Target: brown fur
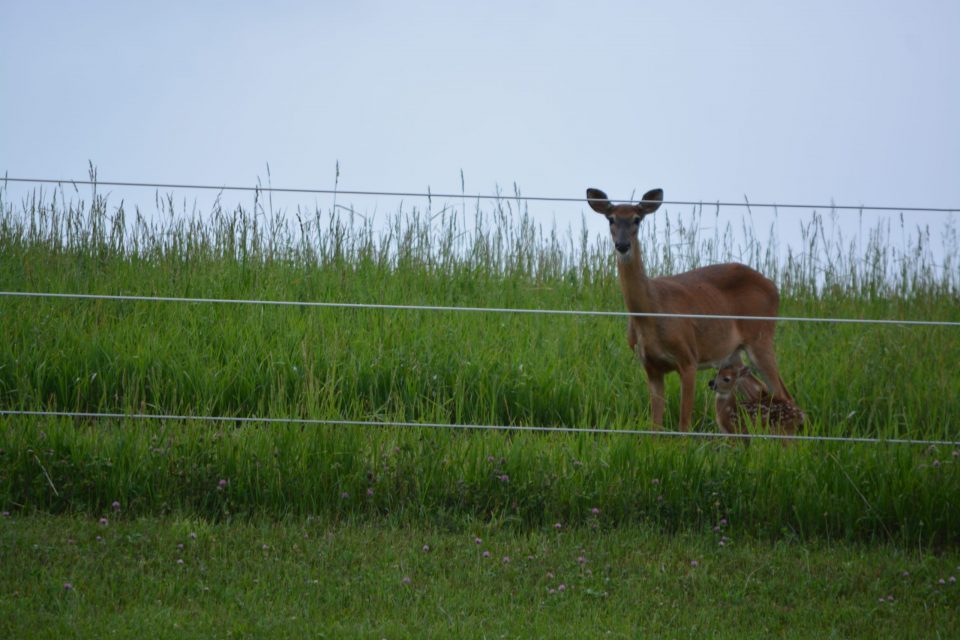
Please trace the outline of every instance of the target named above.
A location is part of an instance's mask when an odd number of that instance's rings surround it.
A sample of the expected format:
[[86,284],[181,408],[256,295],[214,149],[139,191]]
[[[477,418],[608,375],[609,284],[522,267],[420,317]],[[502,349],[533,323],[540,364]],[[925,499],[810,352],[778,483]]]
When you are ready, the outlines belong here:
[[794,402],[776,399],[757,388],[762,385],[750,372],[746,366],[722,367],[710,384],[716,395],[716,417],[719,427],[726,433],[747,433],[749,425],[758,423],[767,427],[776,433],[784,435],[793,435],[805,422],[805,414]]
[[[648,191],[640,205],[613,205],[601,190],[587,189],[587,197],[591,208],[607,217],[618,258],[617,264],[621,287],[627,310],[636,313],[657,313],[754,316],[773,317],[778,316],[779,294],[774,283],[748,266],[735,263],[713,265],[675,275],[647,278],[637,236],[640,220],[658,210],[663,194],[659,189]],[[778,372],[774,350],[775,320],[731,320],[680,318],[633,317],[629,318],[628,342],[640,359],[647,374],[654,424],[662,425],[664,409],[664,375],[675,370],[681,377],[680,430],[689,430],[694,402],[696,370],[740,363],[740,353],[745,351],[777,399],[792,400]]]

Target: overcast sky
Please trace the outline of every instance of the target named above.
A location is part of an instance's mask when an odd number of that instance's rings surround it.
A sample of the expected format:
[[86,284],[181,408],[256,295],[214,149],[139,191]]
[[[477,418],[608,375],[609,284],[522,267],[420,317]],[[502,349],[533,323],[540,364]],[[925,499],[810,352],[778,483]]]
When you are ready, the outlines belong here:
[[[0,169],[13,177],[79,177],[92,159],[102,180],[253,184],[269,162],[274,186],[332,188],[337,161],[343,189],[459,191],[461,169],[470,194],[518,184],[525,195],[578,196],[593,185],[620,199],[659,185],[675,200],[786,202],[960,207],[960,3],[955,0],[877,0],[585,2],[130,2],[118,2],[8,2],[0,22]],[[536,206],[547,215],[581,214],[585,205],[553,203]],[[358,202],[359,207],[390,209],[384,202]]]

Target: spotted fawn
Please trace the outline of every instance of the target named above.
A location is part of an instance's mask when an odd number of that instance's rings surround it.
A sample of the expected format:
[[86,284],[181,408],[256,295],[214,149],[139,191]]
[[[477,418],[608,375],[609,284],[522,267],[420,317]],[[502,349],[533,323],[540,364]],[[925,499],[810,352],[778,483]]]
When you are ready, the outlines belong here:
[[771,432],[783,435],[792,435],[801,427],[805,419],[803,411],[793,402],[778,399],[769,394],[762,382],[753,375],[747,366],[722,367],[709,385],[716,394],[716,419],[721,429],[726,433],[747,433],[749,425],[758,423],[769,428]]

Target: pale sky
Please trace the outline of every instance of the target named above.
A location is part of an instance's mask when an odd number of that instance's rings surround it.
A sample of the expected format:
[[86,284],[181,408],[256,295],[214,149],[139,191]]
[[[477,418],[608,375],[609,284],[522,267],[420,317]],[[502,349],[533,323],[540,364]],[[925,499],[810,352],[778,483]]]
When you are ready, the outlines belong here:
[[[830,203],[960,208],[960,4],[954,0],[877,0],[585,2],[130,2],[6,2],[0,25],[0,170],[12,177],[84,178],[91,159],[103,180],[253,185],[269,162],[274,186],[331,188],[337,161],[342,189],[459,192],[462,168],[468,193],[489,193],[517,182],[525,195],[580,197],[592,185],[619,199],[661,186],[670,200]],[[579,219],[585,204],[545,203],[531,213]],[[393,209],[393,203],[357,199],[358,208]],[[917,221],[944,219],[924,213]]]

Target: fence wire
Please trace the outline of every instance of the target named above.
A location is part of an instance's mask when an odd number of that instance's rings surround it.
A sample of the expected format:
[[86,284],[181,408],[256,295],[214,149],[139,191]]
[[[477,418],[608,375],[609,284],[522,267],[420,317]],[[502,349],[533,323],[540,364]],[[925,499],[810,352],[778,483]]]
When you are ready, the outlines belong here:
[[[248,192],[362,196],[486,200],[505,200],[584,203],[588,200],[584,197],[534,196],[493,194],[442,193],[405,191],[349,190],[340,189],[298,188],[263,186],[212,185],[202,184],[120,181],[3,177],[2,182],[45,184],[164,189],[229,191],[243,191]],[[843,211],[869,211],[953,213],[960,212],[960,207],[955,208],[879,205],[855,205],[737,202],[678,200],[662,200],[661,204],[684,206],[706,206],[787,209],[813,209]],[[632,199],[610,199],[622,203],[641,203],[645,201]]]
[[263,417],[237,416],[209,416],[162,414],[13,410],[0,410],[0,417],[41,417],[110,420],[127,420],[173,422],[210,422],[230,424],[285,424],[305,426],[348,426],[390,428],[412,428],[517,432],[588,434],[683,438],[797,441],[960,447],[960,441],[889,438],[751,433],[699,432],[590,427],[502,425],[435,423],[422,422]]
[[897,319],[844,318],[791,316],[761,316],[706,314],[677,314],[657,312],[646,312],[513,308],[423,305],[401,305],[397,304],[275,300],[203,298],[72,293],[0,291],[0,297],[156,302],[202,304],[219,304],[358,309],[483,313],[608,317],[643,317],[727,320],[782,321],[792,322],[914,326],[935,327],[960,327],[960,321],[944,321]]

